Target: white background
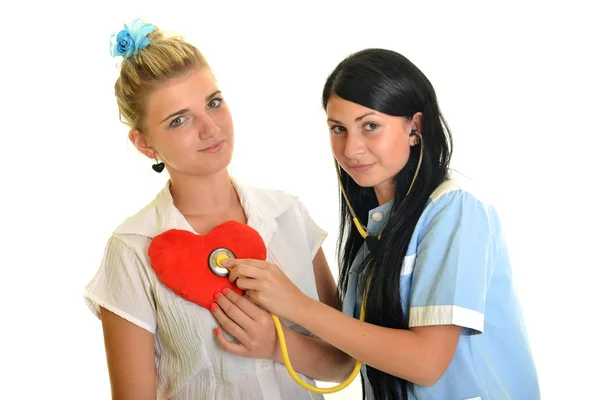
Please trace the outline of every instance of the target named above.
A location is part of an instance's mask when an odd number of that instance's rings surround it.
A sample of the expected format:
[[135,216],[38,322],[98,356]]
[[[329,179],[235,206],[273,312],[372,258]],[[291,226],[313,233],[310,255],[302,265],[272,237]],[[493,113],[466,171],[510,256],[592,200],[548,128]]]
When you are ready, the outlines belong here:
[[[455,137],[454,167],[487,186],[503,218],[544,399],[590,398],[597,388],[599,349],[595,324],[598,313],[598,206],[591,190],[598,187],[598,70],[598,14],[592,2],[577,1],[409,2],[293,2],[165,1],[159,4],[134,0],[70,3],[13,1],[0,6],[0,22],[4,26],[0,67],[2,169],[0,279],[0,359],[2,365],[0,399],[108,399],[110,395],[100,323],[87,309],[80,294],[97,269],[109,233],[123,219],[144,206],[162,187],[167,176],[153,173],[150,161],[139,155],[126,139],[127,128],[119,122],[112,88],[118,72],[108,50],[109,36],[133,18],[140,16],[164,29],[180,32],[205,53],[231,107],[236,125],[236,148],[231,172],[251,184],[287,190],[302,197],[317,222],[331,234],[324,247],[332,268],[337,275],[334,247],[338,227],[336,186],[320,94],[326,76],[345,55],[366,47],[387,47],[403,53],[418,65],[432,81]],[[359,399],[358,383],[330,399]]]

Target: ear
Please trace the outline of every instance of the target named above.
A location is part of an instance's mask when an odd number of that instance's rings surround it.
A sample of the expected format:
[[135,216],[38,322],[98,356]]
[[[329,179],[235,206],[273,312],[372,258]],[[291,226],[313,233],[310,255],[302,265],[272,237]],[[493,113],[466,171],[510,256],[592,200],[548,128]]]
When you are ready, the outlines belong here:
[[413,124],[411,129],[417,130],[416,131],[420,134],[421,134],[422,114],[422,112],[416,112],[411,119],[412,124]]
[[140,131],[136,129],[131,129],[128,135],[130,142],[136,147],[138,151],[154,161],[157,157],[157,152],[152,146],[147,137]]

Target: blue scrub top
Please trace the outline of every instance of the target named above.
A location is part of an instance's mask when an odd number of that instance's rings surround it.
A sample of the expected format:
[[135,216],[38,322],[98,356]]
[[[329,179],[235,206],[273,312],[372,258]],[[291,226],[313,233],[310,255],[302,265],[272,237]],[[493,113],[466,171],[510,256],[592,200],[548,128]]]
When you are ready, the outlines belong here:
[[[464,327],[453,358],[442,378],[432,388],[415,385],[411,400],[536,400],[540,398],[538,379],[529,344],[521,309],[513,281],[509,256],[498,217],[493,207],[474,194],[468,186],[469,181],[456,173],[450,173],[447,179],[432,194],[411,238],[403,263],[399,286],[404,312],[408,315],[409,327],[453,324]],[[343,305],[344,313],[359,318],[363,291],[360,265],[369,252],[364,244],[356,257],[349,273],[347,290]],[[370,211],[367,227],[370,234],[379,236],[388,218],[393,200]],[[364,366],[362,372],[365,379],[366,400],[373,398]]]

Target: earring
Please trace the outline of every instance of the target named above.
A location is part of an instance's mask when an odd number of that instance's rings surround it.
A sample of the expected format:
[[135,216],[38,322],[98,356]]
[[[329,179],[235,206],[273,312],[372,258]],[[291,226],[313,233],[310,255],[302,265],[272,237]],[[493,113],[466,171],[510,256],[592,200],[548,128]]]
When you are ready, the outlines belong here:
[[152,165],[152,168],[155,172],[160,173],[162,172],[165,166],[166,165],[162,162],[158,162],[158,160],[156,160],[156,163]]
[[409,136],[413,137],[412,136],[418,135],[418,138],[415,139],[414,144],[415,145],[419,145],[421,141],[420,140],[419,138],[420,136],[415,129],[411,129],[411,131],[409,135]]

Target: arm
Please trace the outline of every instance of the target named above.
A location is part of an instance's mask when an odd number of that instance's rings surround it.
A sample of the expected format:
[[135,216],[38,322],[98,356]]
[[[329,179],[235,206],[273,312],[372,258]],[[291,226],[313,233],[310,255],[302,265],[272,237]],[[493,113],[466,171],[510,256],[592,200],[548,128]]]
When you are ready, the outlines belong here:
[[[284,330],[290,361],[295,370],[317,380],[329,382],[343,382],[351,373],[356,361],[346,354],[320,338],[303,335],[284,326]],[[322,249],[319,249],[313,261],[313,266],[320,303],[334,307],[337,302],[336,297],[336,287],[334,279]],[[284,364],[279,345],[275,361]]]
[[233,269],[228,278],[247,291],[248,296],[275,314],[301,325],[337,348],[375,368],[424,386],[433,385],[445,371],[451,361],[461,334],[480,334],[483,330],[483,320],[487,287],[493,272],[493,256],[494,231],[487,208],[471,195],[458,191],[447,195],[435,202],[424,216],[414,257],[415,263],[411,286],[409,317],[410,330],[392,329],[358,321],[328,306],[308,298],[293,285],[276,265],[248,260],[229,260],[227,267]]
[[[351,373],[356,361],[346,354],[321,339],[304,335],[282,325],[285,337],[291,364],[294,370],[299,373],[319,381],[340,383],[346,380]],[[278,345],[274,361],[284,364],[280,348]]]
[[[433,385],[447,368],[453,356],[462,328],[454,325],[419,327],[409,330],[400,330],[380,327],[375,325],[362,323],[335,310],[335,284],[323,252],[319,250],[314,262],[315,276],[319,293],[320,302],[307,298],[306,306],[300,306],[297,311],[296,322],[323,340],[303,336],[287,339],[290,335],[286,334],[292,365],[296,368],[306,367],[308,371],[318,371],[321,367],[338,369],[342,373],[335,382],[341,382],[350,374],[356,359],[394,376],[399,376],[423,386]],[[340,335],[339,332],[355,332],[355,335]],[[327,351],[327,357],[317,355],[319,351]],[[353,358],[336,349],[345,349]],[[277,361],[283,363],[280,351]],[[306,339],[313,339],[317,343],[308,343]],[[397,360],[409,360],[398,364]],[[399,347],[398,343],[407,343]]]
[[[225,296],[220,296],[215,302],[220,306],[214,310],[213,314],[226,331],[238,339],[241,343],[235,344],[228,341],[221,333],[217,331],[217,339],[222,347],[227,351],[242,356],[270,359],[283,364],[283,359],[270,314],[260,308],[251,302],[229,290]],[[291,363],[295,371],[316,380],[327,382],[342,382],[349,376],[355,364],[355,360],[329,344],[318,338],[304,335],[282,324]],[[322,249],[319,249],[313,261],[313,265],[318,293],[321,301],[331,304],[335,303],[335,283]]]
[[93,313],[101,320],[113,400],[137,400],[156,399],[157,393],[154,347],[154,333],[156,329],[155,307],[151,281],[136,252],[123,242],[120,238],[114,236],[109,239],[101,265],[94,279],[85,287],[84,296]]
[[313,268],[319,300],[323,303],[335,308],[338,302],[337,299],[337,295],[336,284],[328,264],[322,248],[320,248],[317,253],[313,261]]
[[154,335],[146,330],[137,326],[101,307],[100,312],[104,336],[105,347],[113,400],[155,400],[157,391],[156,386],[156,375],[154,353]]
[[[353,358],[382,371],[405,379],[423,386],[431,386],[441,377],[452,359],[462,328],[454,325],[430,326],[405,330],[382,327],[360,321],[316,300],[307,297],[296,288],[276,265],[252,260],[227,260],[227,266],[236,265],[230,276],[230,280],[236,280],[239,287],[246,289],[249,297],[262,304],[268,303],[268,307],[277,315],[292,321],[305,328],[326,342]],[[316,375],[324,365],[318,365],[320,361],[313,352],[318,349],[315,343],[310,343],[305,339],[301,342],[294,343],[297,339],[292,337],[287,341],[293,343],[298,348],[289,349],[291,361],[297,371],[305,371],[309,376]],[[350,373],[354,363],[348,360],[342,361],[329,355],[327,369],[335,368],[339,369],[338,381],[343,381]],[[265,288],[279,288],[277,297],[266,298]],[[239,274],[245,278],[238,278]]]
[[452,325],[421,327],[408,330],[402,330],[382,327],[362,322],[346,315],[328,306],[305,297],[305,302],[299,306],[295,317],[296,323],[303,326],[327,342],[368,365],[392,375],[400,377],[423,386],[431,386],[441,377],[452,359],[462,328]]

